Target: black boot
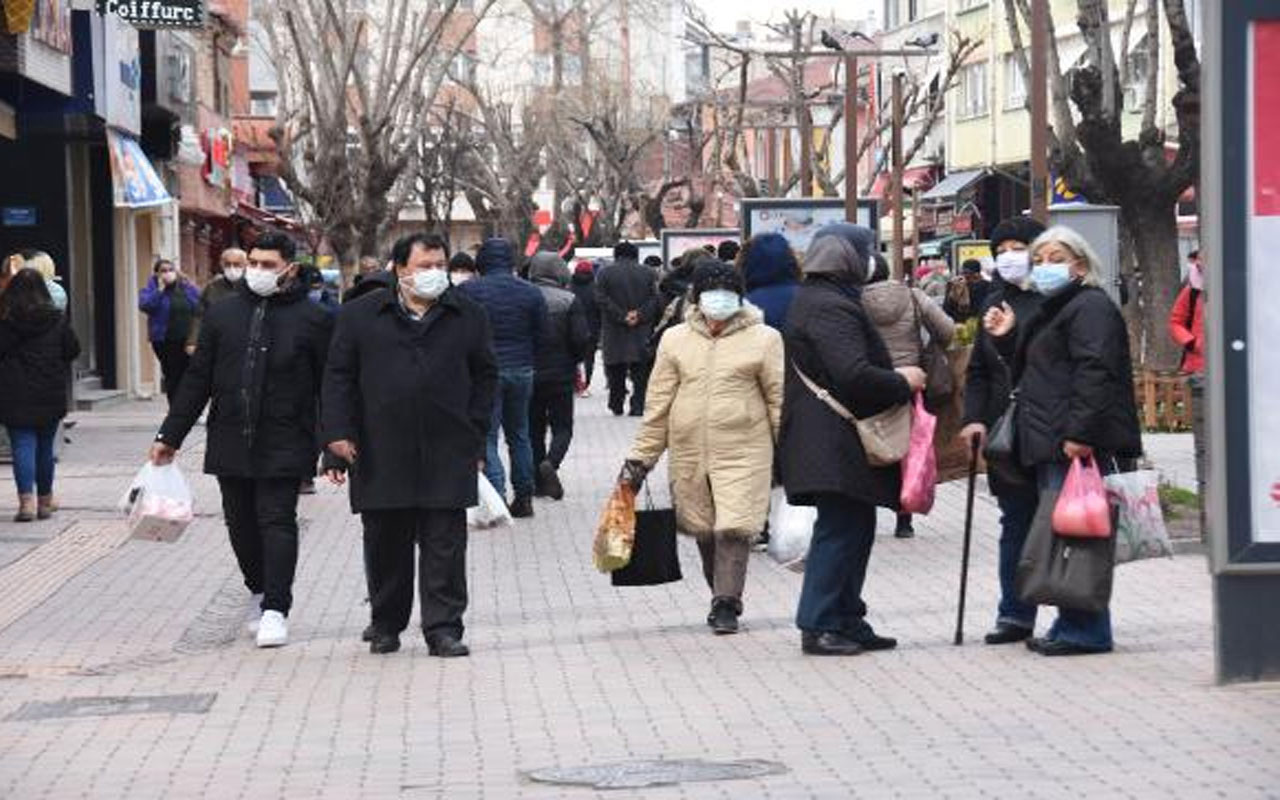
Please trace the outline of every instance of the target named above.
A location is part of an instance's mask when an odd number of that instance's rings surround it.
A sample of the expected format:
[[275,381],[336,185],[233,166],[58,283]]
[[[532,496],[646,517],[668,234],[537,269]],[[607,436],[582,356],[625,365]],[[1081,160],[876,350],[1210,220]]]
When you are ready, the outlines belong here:
[[544,461],[539,465],[537,478],[537,482],[541,490],[542,495],[556,501],[562,500],[564,496],[564,490],[556,468],[550,461]]
[[528,518],[534,515],[532,500],[531,496],[527,495],[517,495],[510,507],[510,512],[514,518]]
[[709,623],[713,630],[718,635],[733,634],[739,632],[739,624],[738,619],[741,613],[742,607],[741,602],[731,597],[718,597],[713,599]]

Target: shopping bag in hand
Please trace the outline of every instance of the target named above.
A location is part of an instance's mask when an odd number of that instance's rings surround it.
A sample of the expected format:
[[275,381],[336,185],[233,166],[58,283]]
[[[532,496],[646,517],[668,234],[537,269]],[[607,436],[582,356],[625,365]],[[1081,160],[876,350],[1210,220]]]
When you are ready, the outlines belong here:
[[487,528],[512,524],[512,519],[509,509],[501,496],[492,485],[483,473],[478,473],[478,504],[466,510],[468,525],[474,528]]
[[148,461],[137,473],[118,503],[118,509],[127,516],[129,529],[133,538],[155,541],[172,542],[177,540],[194,519],[193,496],[188,483],[176,464],[156,465]]
[[785,490],[780,487],[773,490],[769,520],[769,534],[768,552],[771,558],[789,570],[796,572],[803,572],[813,533],[813,528],[817,515],[816,507],[792,506],[787,502]]
[[1159,474],[1153,470],[1111,474],[1105,477],[1104,483],[1111,501],[1118,509],[1115,558],[1117,564],[1158,557],[1172,557],[1173,550],[1165,524],[1158,494]]
[[629,563],[633,549],[636,523],[635,499],[636,493],[629,483],[621,480],[615,487],[607,502],[600,519],[593,546],[593,563],[600,572],[610,572],[625,566]]
[[1093,459],[1074,458],[1072,462],[1053,511],[1052,522],[1053,532],[1062,536],[1085,538],[1108,538],[1111,534],[1111,509],[1100,471]]
[[902,464],[902,482],[900,496],[901,512],[912,514],[928,514],[934,503],[937,478],[937,465],[933,442],[937,422],[937,418],[926,410],[922,393],[916,393],[914,401],[910,448]]

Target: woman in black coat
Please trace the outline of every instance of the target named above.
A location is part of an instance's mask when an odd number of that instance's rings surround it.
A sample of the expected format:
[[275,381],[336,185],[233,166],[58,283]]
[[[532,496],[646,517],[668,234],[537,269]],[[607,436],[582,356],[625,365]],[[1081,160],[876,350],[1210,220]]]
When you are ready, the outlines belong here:
[[866,282],[874,235],[865,227],[841,223],[824,227],[815,236],[804,261],[805,281],[795,294],[784,339],[788,358],[779,448],[783,481],[790,504],[818,507],[797,616],[804,653],[816,655],[853,655],[863,651],[893,648],[897,641],[877,635],[865,620],[866,610],[861,594],[874,537],[877,505],[897,509],[900,490],[900,466],[872,467],[868,463],[856,429],[806,387],[800,372],[861,419],[910,401],[913,392],[923,390],[926,374],[916,366],[894,369],[887,348],[861,306],[861,286]]
[[67,412],[70,363],[80,354],[80,346],[64,315],[55,308],[42,274],[33,269],[22,269],[13,276],[0,296],[0,387],[0,424],[6,425],[13,456],[13,470],[19,498],[19,508],[14,521],[24,522],[50,517],[55,509],[53,487],[55,465],[54,442],[59,423]]
[[[1141,436],[1133,390],[1133,370],[1126,326],[1118,308],[1100,287],[1100,261],[1083,237],[1067,227],[1053,227],[1037,238],[1031,248],[1032,282],[1044,299],[1039,309],[1023,321],[1008,302],[987,310],[982,325],[1013,365],[1013,379],[1019,391],[1019,411],[1015,426],[1019,460],[1029,470],[1034,470],[1039,489],[1060,489],[1072,458],[1092,458],[1106,472],[1119,460],[1141,455]],[[1043,655],[1052,656],[1108,652],[1113,646],[1109,611],[1094,613],[1060,607],[1058,617],[1045,637],[1028,639],[1028,648]]]

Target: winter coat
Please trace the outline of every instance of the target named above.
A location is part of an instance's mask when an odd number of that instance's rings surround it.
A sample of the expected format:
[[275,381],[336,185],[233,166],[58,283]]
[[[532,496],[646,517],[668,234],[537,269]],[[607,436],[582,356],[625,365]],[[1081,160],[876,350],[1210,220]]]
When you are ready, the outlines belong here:
[[187,341],[188,347],[193,347],[198,343],[199,331],[204,316],[212,305],[236,293],[238,284],[227,280],[224,276],[220,276],[208,284],[201,292]]
[[80,353],[80,344],[64,315],[51,306],[30,320],[0,319],[0,387],[0,424],[21,428],[43,428],[55,423],[67,415],[70,365]]
[[1170,335],[1177,344],[1183,348],[1183,355],[1180,367],[1182,372],[1195,375],[1204,371],[1204,351],[1205,341],[1204,334],[1205,298],[1203,292],[1186,285],[1179,293],[1169,316],[1168,327]]
[[814,505],[821,494],[838,494],[867,504],[898,508],[901,466],[873,467],[868,464],[857,430],[817,397],[798,377],[797,368],[861,419],[910,401],[912,394],[907,380],[894,371],[889,351],[864,310],[857,289],[839,285],[827,278],[810,278],[801,285],[792,304],[786,335],[787,366],[780,446],[780,460],[783,482],[792,505]]
[[[477,465],[482,458],[497,386],[497,371],[489,319],[483,309],[459,289],[448,289],[419,322],[409,318],[395,292],[375,291],[345,305],[339,314],[323,388],[323,443],[349,439],[357,445],[357,461],[350,469],[350,501],[353,512],[399,509],[461,510],[477,503]],[[340,466],[331,454],[326,454],[325,468]]]
[[590,331],[581,305],[573,293],[561,287],[567,274],[563,263],[554,253],[539,253],[533,257],[530,267],[530,278],[543,294],[548,310],[536,358],[535,381],[541,383],[571,383],[575,378],[577,366],[586,355],[591,342]]
[[666,450],[671,491],[680,531],[697,536],[724,533],[745,538],[757,535],[764,528],[768,511],[774,449],[782,411],[783,345],[781,334],[763,324],[763,313],[749,304],[729,320],[721,335],[713,338],[701,310],[690,304],[685,323],[669,330],[662,340],[648,387],[644,419],[629,456],[651,468]]
[[[990,429],[1007,408],[1011,391],[1012,366],[1001,354],[995,343],[980,324],[978,328],[966,374],[963,424],[980,423]],[[991,308],[1007,302],[1014,311],[1016,319],[1020,322],[1033,319],[1043,300],[1043,296],[1033,290],[1025,290],[997,279],[985,305],[981,310],[980,318]]]
[[582,309],[588,325],[592,346],[598,343],[601,333],[602,323],[600,309],[595,294],[595,273],[574,273],[571,284],[571,290],[577,299]]
[[1127,328],[1119,310],[1102,289],[1073,284],[1044,299],[1038,313],[1025,323],[1019,323],[1015,333],[997,339],[997,345],[1008,358],[1011,339],[1017,343],[1013,358],[1013,376],[1019,391],[1019,412],[1016,426],[1020,460],[1027,467],[1066,460],[1061,448],[1066,439],[1087,445],[1102,453],[1121,458],[1141,456],[1141,433],[1137,415]]
[[162,343],[166,340],[170,314],[171,300],[171,291],[182,291],[191,307],[193,319],[200,307],[200,294],[196,287],[185,279],[180,277],[174,286],[166,287],[161,285],[154,274],[139,294],[138,308],[148,316],[148,332],[149,342]]
[[278,294],[264,299],[241,285],[233,295],[210,307],[204,319],[197,347],[156,439],[179,448],[208,402],[207,439],[204,472],[215,476],[246,478],[313,478],[317,459],[317,403],[333,322],[331,316],[307,300],[306,289],[296,282]]
[[921,366],[920,354],[925,344],[921,329],[926,330],[931,340],[939,342],[944,349],[949,345],[954,335],[955,322],[923,292],[894,281],[881,281],[864,287],[862,291],[862,306],[887,347],[894,367],[909,366]]
[[390,289],[394,290],[397,286],[397,279],[395,273],[389,270],[382,270],[356,277],[356,281],[344,295],[342,299],[343,304],[350,302],[369,293],[382,289]]
[[[662,312],[653,271],[633,260],[617,260],[600,272],[596,280],[596,294],[602,317],[602,335],[601,346],[604,365],[642,363],[646,358],[646,346],[656,321]],[[640,320],[636,326],[629,326],[626,322],[627,313],[632,310],[638,311]]]
[[476,263],[482,275],[463,284],[460,290],[483,307],[489,316],[494,350],[500,370],[534,369],[547,313],[546,303],[541,292],[531,284],[515,276],[513,256],[509,246],[501,242],[506,247],[494,246],[495,240],[489,240],[483,247]]
[[742,273],[747,291],[746,299],[763,310],[766,324],[780,331],[784,330],[789,308],[799,285],[796,260],[789,243],[784,237],[775,234],[761,236],[752,240],[742,263]]

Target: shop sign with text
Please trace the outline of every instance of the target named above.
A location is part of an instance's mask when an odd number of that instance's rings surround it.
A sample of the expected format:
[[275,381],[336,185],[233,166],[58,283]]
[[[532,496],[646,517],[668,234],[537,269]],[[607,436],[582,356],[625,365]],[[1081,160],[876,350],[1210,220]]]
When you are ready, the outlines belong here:
[[114,15],[138,28],[204,28],[206,16],[205,0],[97,0],[97,7],[100,14]]

